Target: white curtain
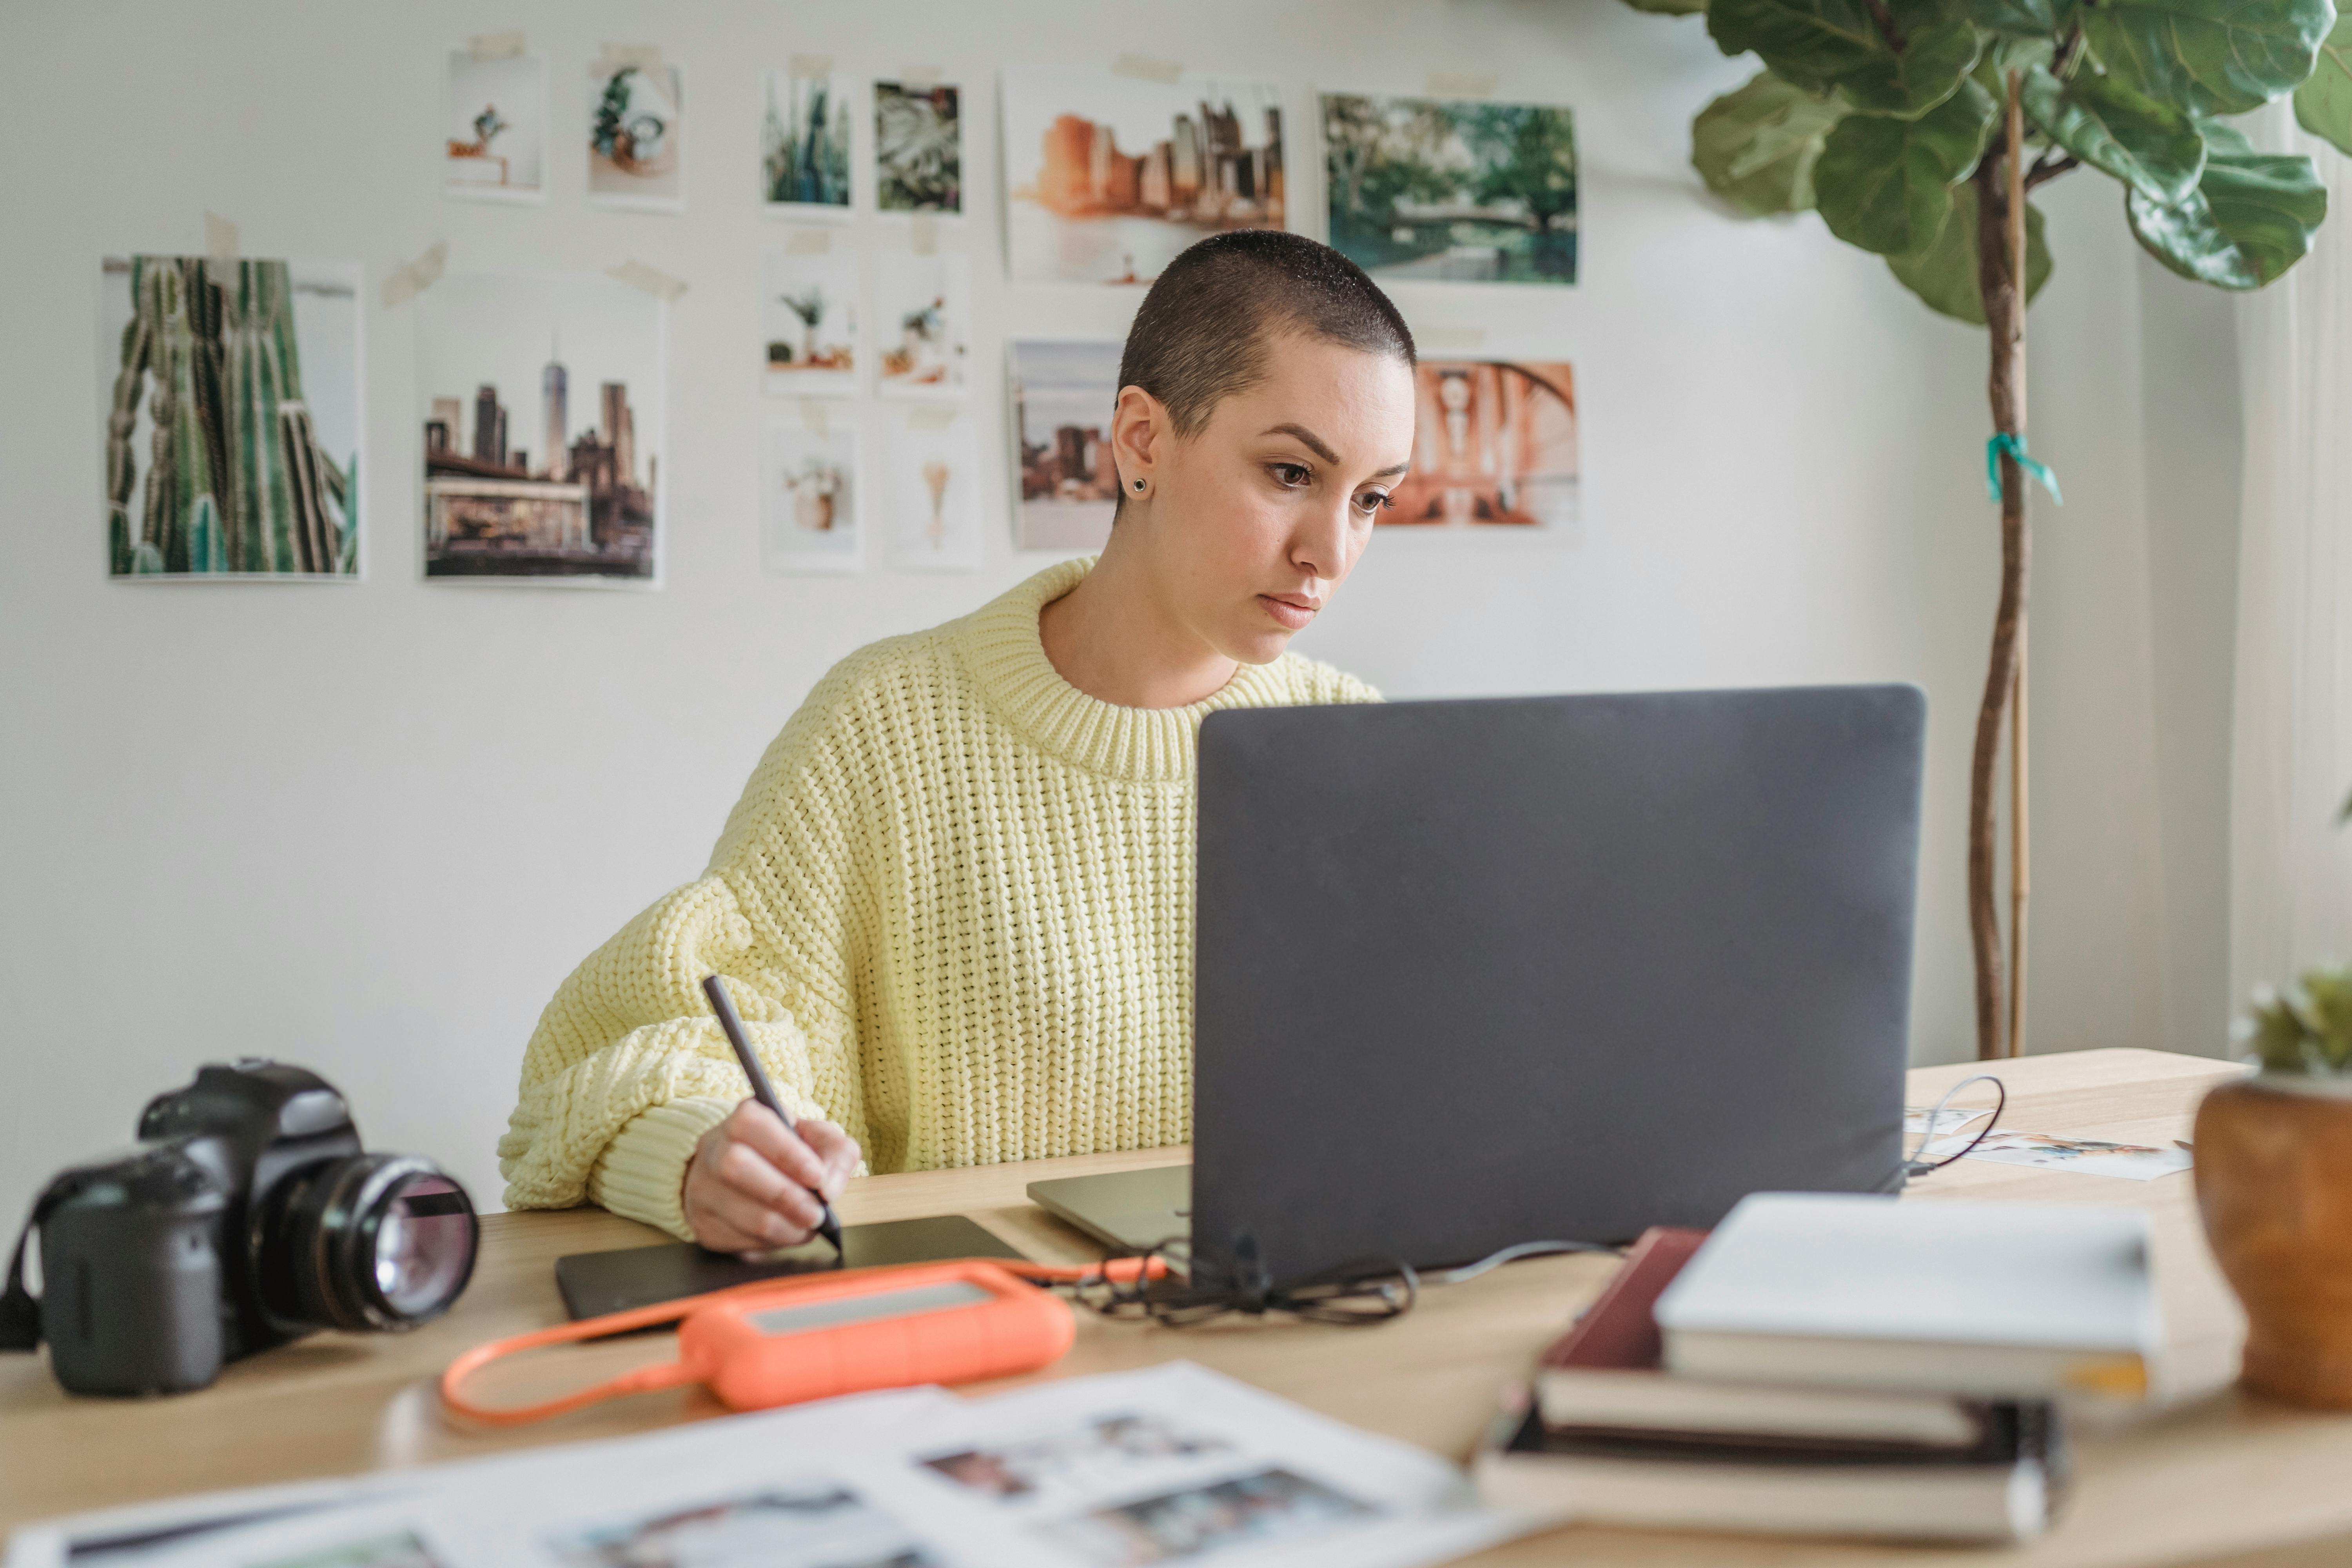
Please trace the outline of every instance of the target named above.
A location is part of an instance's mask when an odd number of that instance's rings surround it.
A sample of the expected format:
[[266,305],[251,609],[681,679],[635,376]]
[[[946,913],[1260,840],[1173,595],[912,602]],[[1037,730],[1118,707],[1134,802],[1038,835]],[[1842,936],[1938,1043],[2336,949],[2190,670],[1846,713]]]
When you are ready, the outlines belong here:
[[2352,162],[2298,129],[2284,101],[2269,109],[2254,140],[2264,150],[2311,155],[2329,193],[2329,216],[2309,255],[2275,282],[2241,300],[2238,320],[2243,437],[2231,785],[2231,978],[2237,1009],[2256,984],[2283,982],[2311,964],[2352,958],[2352,828],[2336,826],[2337,810],[2352,789]]

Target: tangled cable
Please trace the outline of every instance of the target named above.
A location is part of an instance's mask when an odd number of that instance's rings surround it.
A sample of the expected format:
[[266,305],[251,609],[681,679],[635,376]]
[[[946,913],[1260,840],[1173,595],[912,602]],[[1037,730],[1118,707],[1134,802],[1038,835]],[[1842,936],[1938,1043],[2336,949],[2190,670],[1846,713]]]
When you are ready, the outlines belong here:
[[[1261,1317],[1275,1312],[1314,1322],[1341,1326],[1370,1326],[1399,1318],[1416,1305],[1425,1275],[1400,1258],[1372,1256],[1332,1267],[1291,1285],[1276,1287],[1253,1237],[1241,1237],[1231,1260],[1192,1255],[1187,1237],[1171,1237],[1139,1253],[1122,1255],[1145,1259],[1143,1267],[1114,1276],[1108,1274],[1066,1286],[1074,1300],[1106,1318],[1184,1328],[1231,1314]],[[1425,1277],[1431,1284],[1458,1284],[1520,1258],[1574,1252],[1619,1253],[1619,1248],[1590,1242],[1542,1241],[1517,1245],[1460,1268]],[[1154,1260],[1187,1279],[1184,1286],[1153,1288]]]

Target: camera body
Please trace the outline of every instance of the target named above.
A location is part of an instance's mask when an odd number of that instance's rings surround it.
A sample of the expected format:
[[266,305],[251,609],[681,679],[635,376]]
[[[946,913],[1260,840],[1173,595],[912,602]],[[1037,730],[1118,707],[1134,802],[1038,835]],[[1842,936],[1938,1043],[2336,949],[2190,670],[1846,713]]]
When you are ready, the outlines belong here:
[[[471,1277],[478,1225],[462,1187],[424,1159],[365,1152],[341,1095],[315,1074],[292,1065],[247,1060],[202,1068],[193,1083],[152,1100],[142,1113],[133,1151],[59,1173],[36,1205],[43,1285],[37,1337],[49,1342],[53,1373],[73,1392],[124,1395],[177,1392],[207,1386],[226,1363],[321,1329],[403,1331],[445,1311]],[[13,1274],[9,1296],[18,1320],[29,1316],[30,1300]]]

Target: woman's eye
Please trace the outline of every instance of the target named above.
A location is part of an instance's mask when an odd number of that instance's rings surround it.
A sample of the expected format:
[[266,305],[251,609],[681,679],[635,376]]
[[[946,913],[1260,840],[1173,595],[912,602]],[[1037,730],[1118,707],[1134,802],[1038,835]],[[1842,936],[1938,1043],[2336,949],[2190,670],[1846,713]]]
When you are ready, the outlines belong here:
[[1278,483],[1286,488],[1302,488],[1311,480],[1311,473],[1305,466],[1292,463],[1276,463],[1270,466],[1270,472]]
[[1356,506],[1367,517],[1376,515],[1380,510],[1393,509],[1393,501],[1390,496],[1381,492],[1364,492],[1356,497]]

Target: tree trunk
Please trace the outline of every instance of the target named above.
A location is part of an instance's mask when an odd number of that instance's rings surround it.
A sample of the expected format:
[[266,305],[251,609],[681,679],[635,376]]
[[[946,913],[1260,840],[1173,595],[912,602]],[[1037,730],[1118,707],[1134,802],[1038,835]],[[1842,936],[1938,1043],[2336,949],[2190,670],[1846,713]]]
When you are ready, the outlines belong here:
[[[2004,1032],[2004,966],[1996,883],[1994,793],[2004,716],[2017,686],[2021,625],[2026,606],[2029,544],[2024,514],[2024,475],[2013,454],[2004,451],[1998,461],[2001,498],[2001,585],[1972,757],[1969,835],[1969,888],[1979,1059],[1998,1058],[2012,1048]],[[2012,72],[2009,94],[2009,126],[2004,158],[1987,157],[1973,179],[1979,216],[1979,279],[1990,343],[1989,400],[1995,431],[2022,437],[2025,428],[2022,229],[2021,130],[2016,75]]]

